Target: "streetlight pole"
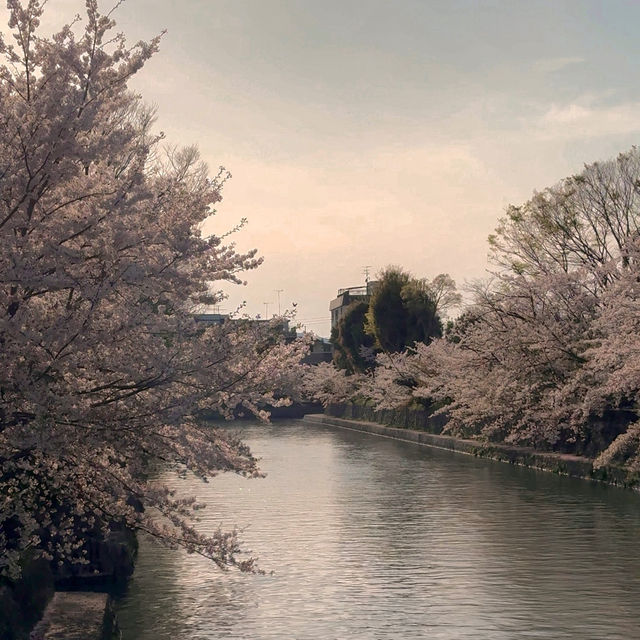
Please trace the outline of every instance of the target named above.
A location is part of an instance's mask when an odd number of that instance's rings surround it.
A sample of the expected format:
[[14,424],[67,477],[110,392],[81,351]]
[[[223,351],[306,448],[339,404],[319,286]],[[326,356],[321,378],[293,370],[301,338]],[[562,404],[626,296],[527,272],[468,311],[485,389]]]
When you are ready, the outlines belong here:
[[278,316],[282,316],[281,315],[280,296],[281,292],[285,291],[282,289],[277,289],[273,291],[275,291],[277,295],[278,311]]

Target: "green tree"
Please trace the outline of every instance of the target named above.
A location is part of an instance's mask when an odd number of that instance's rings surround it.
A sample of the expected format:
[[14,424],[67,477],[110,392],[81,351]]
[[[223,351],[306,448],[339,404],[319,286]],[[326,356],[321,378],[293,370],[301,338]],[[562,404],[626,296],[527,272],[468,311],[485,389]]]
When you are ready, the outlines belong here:
[[431,282],[425,279],[416,279],[399,267],[389,266],[381,273],[378,284],[370,300],[365,325],[365,331],[374,338],[376,348],[386,352],[400,352],[418,342],[430,342],[433,338],[442,336],[442,324],[439,314],[439,302],[442,307],[456,303],[455,284],[451,278],[442,273]]
[[367,302],[354,302],[346,310],[336,327],[332,328],[331,341],[334,346],[334,362],[335,366],[349,373],[363,372],[370,368],[372,363],[363,355],[363,349],[373,352],[374,341],[373,337],[366,333],[364,328],[366,315],[369,308]]
[[406,347],[407,332],[407,312],[402,295],[402,290],[410,282],[411,276],[399,267],[389,266],[380,274],[377,286],[371,297],[365,323],[365,331],[375,339],[375,345],[378,349],[389,352],[401,351]]
[[401,295],[406,314],[406,331],[405,346],[410,346],[416,342],[430,342],[433,338],[442,336],[442,323],[437,311],[437,302],[434,298],[433,292],[428,282],[424,279],[412,279],[402,288]]

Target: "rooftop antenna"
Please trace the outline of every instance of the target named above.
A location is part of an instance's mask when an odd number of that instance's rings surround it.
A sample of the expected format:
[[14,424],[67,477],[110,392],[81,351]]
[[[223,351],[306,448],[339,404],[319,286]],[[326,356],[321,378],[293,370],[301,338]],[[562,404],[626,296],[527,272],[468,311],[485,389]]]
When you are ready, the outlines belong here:
[[365,284],[368,284],[370,280],[369,274],[370,272],[371,265],[365,265],[363,268],[363,273],[365,277]]
[[281,316],[280,296],[280,294],[285,290],[281,289],[275,289],[274,292],[276,292],[277,296],[278,310],[278,316]]

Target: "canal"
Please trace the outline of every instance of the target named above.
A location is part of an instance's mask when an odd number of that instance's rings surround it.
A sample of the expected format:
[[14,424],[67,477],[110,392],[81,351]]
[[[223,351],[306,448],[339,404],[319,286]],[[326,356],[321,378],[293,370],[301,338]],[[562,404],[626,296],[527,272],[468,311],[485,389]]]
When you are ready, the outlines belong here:
[[208,503],[200,527],[210,532],[221,526],[243,528],[242,541],[269,574],[263,576],[223,573],[202,557],[165,549],[141,537],[138,564],[130,585],[116,605],[124,640],[201,640],[235,638],[258,640],[409,639],[534,639],[628,640],[640,637],[640,496],[632,492],[346,430],[292,421],[267,425],[244,423],[234,426],[259,458],[267,478],[250,480],[225,473],[205,485],[193,479],[164,478],[167,483]]

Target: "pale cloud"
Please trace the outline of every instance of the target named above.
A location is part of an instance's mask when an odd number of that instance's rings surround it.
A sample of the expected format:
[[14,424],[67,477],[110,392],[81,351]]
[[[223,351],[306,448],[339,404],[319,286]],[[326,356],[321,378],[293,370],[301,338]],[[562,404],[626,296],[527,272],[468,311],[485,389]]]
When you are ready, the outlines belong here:
[[548,74],[557,72],[571,66],[580,64],[586,61],[585,58],[577,56],[570,57],[563,57],[545,58],[534,61],[532,67],[534,71],[543,74]]
[[[461,11],[468,3],[396,3],[338,3],[319,4],[310,0],[270,2],[136,0],[122,4],[115,16],[130,42],[148,38],[169,26],[160,51],[130,85],[149,102],[158,104],[158,126],[172,143],[197,143],[213,170],[222,163],[233,172],[217,214],[206,227],[209,232],[224,233],[245,216],[249,226],[233,236],[241,250],[257,247],[266,260],[262,268],[247,274],[248,288],[231,288],[226,311],[246,299],[249,313],[264,313],[264,302],[275,303],[274,289],[282,289],[282,308],[296,301],[302,318],[313,318],[318,332],[328,335],[328,304],[338,288],[360,284],[364,264],[375,270],[397,263],[421,277],[448,271],[459,282],[485,275],[487,240],[507,204],[523,202],[539,189],[579,170],[583,163],[611,156],[635,143],[640,125],[640,94],[629,81],[628,61],[637,59],[637,41],[620,42],[603,31],[609,23],[588,20],[572,29],[587,12],[577,12],[563,29],[548,29],[550,18],[562,26],[556,3],[544,3],[534,10],[510,9],[498,13]],[[83,0],[49,0],[43,26],[49,32],[83,9]],[[0,30],[6,22],[6,10],[0,7]],[[500,37],[496,37],[496,19],[501,22]]]
[[580,138],[592,138],[632,133],[640,131],[640,102],[631,102],[608,106],[591,106],[587,103],[573,102],[568,104],[552,104],[535,124],[536,135],[543,138],[563,139]]

